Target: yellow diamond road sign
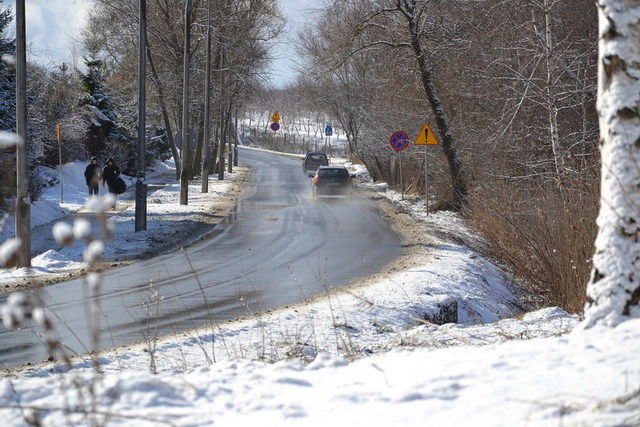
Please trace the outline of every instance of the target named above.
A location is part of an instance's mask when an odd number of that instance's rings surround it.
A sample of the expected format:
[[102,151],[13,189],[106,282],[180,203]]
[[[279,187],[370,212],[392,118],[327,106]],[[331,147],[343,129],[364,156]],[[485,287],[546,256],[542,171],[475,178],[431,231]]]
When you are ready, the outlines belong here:
[[271,117],[271,120],[274,122],[278,123],[280,120],[281,119],[279,114],[276,110]]
[[438,141],[435,135],[428,124],[425,124],[419,134],[416,138],[414,144],[417,145],[438,145]]

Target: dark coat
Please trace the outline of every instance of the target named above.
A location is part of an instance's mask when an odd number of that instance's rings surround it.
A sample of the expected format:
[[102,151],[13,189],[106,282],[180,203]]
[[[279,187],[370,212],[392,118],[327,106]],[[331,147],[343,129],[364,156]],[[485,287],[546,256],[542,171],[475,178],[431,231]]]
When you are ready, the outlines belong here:
[[102,179],[104,185],[105,181],[108,186],[110,193],[116,193],[115,189],[116,181],[120,174],[120,169],[115,164],[110,166],[108,164],[103,170]]
[[98,185],[102,175],[102,168],[98,164],[94,164],[90,163],[85,170],[84,174],[87,186],[92,186]]

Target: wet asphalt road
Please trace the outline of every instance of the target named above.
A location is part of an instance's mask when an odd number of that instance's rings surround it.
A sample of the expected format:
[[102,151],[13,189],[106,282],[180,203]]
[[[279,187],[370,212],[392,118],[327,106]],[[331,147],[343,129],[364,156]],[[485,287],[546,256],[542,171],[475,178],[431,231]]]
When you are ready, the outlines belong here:
[[[205,239],[184,250],[111,270],[105,273],[98,298],[90,297],[84,279],[47,286],[42,295],[49,309],[55,314],[57,331],[69,354],[84,353],[91,349],[91,323],[87,315],[88,299],[100,306],[100,349],[144,340],[150,335],[165,335],[251,314],[292,303],[376,272],[401,254],[400,239],[381,216],[373,202],[354,196],[353,202],[342,199],[312,200],[309,179],[302,171],[300,160],[249,150],[240,150],[240,164],[254,167],[256,172],[255,189],[237,204],[231,214]],[[0,325],[0,366],[16,366],[28,361],[39,362],[49,357],[39,328],[32,327],[10,332]],[[5,303],[5,295],[0,297],[0,304]]]

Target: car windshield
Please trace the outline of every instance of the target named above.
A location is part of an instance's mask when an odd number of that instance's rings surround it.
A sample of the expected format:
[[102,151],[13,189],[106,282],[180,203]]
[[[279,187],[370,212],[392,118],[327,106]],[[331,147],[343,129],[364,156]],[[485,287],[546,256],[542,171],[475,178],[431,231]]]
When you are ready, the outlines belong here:
[[332,176],[339,177],[343,177],[348,176],[348,171],[345,169],[322,169],[318,170],[318,176],[325,177]]
[[311,154],[313,155],[309,155],[309,159],[318,160],[323,160],[327,157],[323,154]]

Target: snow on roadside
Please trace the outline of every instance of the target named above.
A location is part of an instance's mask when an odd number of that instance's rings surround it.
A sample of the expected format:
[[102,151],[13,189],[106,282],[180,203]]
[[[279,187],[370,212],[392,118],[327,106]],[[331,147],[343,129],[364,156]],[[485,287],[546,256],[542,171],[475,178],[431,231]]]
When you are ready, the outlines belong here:
[[[640,346],[640,320],[631,320],[614,328],[570,332],[580,320],[555,307],[513,317],[520,309],[504,274],[487,260],[463,246],[439,237],[405,269],[374,278],[356,287],[339,290],[300,303],[254,317],[163,338],[150,336],[147,342],[100,353],[100,375],[94,372],[91,358],[76,359],[74,369],[55,363],[26,368],[0,380],[0,420],[7,425],[22,425],[25,416],[40,420],[44,425],[97,424],[105,420],[125,425],[244,425],[255,422],[262,426],[311,425],[467,425],[640,425],[640,365],[636,362]],[[419,203],[400,201],[404,209],[445,235],[477,240],[454,214],[424,215]],[[459,322],[439,326],[427,321],[433,307],[456,303]],[[400,198],[380,184],[367,184],[391,199]]]
[[[234,173],[226,175],[224,181],[218,181],[215,175],[209,177],[209,193],[202,193],[200,181],[193,181],[189,186],[189,205],[179,204],[180,182],[175,180],[175,170],[170,163],[157,162],[152,171],[148,174],[147,183],[167,184],[158,189],[150,189],[147,204],[147,223],[147,230],[135,232],[135,184],[132,178],[123,176],[129,187],[126,193],[118,197],[118,212],[108,212],[114,236],[106,243],[103,257],[106,262],[125,261],[147,255],[156,248],[163,249],[173,244],[178,245],[185,242],[183,234],[198,221],[206,222],[214,205],[219,204],[216,214],[225,214],[233,191],[246,176],[247,168],[241,167],[235,169]],[[102,233],[94,213],[87,211],[87,192],[83,174],[86,165],[80,162],[63,165],[64,203],[60,202],[61,196],[59,186],[55,185],[46,189],[41,198],[31,206],[32,227],[41,227],[32,233],[32,249],[40,253],[32,259],[32,269],[0,269],[0,283],[11,283],[23,279],[57,275],[86,269],[89,265],[83,260],[84,242],[77,242],[67,247],[60,247],[53,238],[52,229],[57,221],[63,221],[68,214],[84,215],[91,220],[91,235],[100,238]],[[0,233],[0,244],[15,235],[14,221],[10,216]],[[100,195],[107,195],[106,189],[100,186]]]
[[[154,369],[160,372],[194,368],[225,359],[239,357],[258,360],[274,361],[297,357],[309,362],[320,354],[355,359],[401,346],[425,345],[431,347],[468,343],[472,338],[461,338],[456,342],[451,337],[474,336],[474,344],[486,344],[515,337],[553,335],[569,332],[578,320],[559,309],[534,321],[525,317],[522,321],[511,320],[484,330],[478,325],[491,324],[505,317],[511,317],[521,311],[516,296],[502,284],[500,271],[484,260],[456,248],[436,251],[437,262],[431,262],[381,277],[376,276],[356,286],[332,291],[303,302],[239,321],[229,322],[164,338],[150,336],[147,342],[103,353],[101,368],[106,371],[145,370],[153,363]],[[439,326],[430,323],[442,308],[452,304],[458,314],[457,323]],[[84,358],[76,365],[89,368],[93,365],[90,358]],[[59,364],[52,371],[65,372],[69,368]],[[43,372],[36,368],[28,375],[39,375]],[[163,295],[157,294],[153,300],[160,300]]]

